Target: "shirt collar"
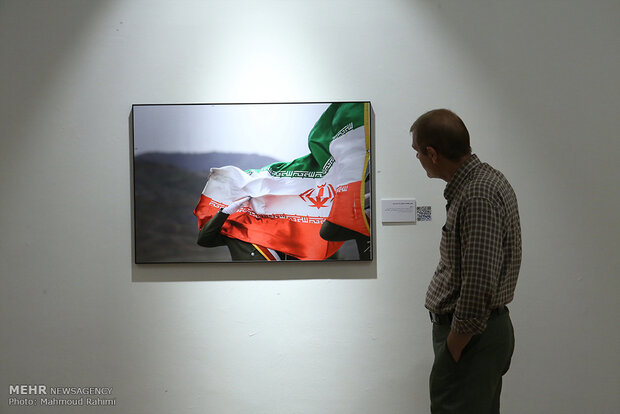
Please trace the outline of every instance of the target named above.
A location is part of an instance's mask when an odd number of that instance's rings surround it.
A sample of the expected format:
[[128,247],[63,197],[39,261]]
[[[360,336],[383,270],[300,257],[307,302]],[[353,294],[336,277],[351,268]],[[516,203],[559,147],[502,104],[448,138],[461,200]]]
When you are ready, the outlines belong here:
[[482,163],[477,156],[478,155],[473,154],[468,160],[464,162],[461,166],[455,173],[450,182],[446,186],[444,192],[444,198],[449,201],[453,198],[455,194],[467,177],[471,171],[472,171]]

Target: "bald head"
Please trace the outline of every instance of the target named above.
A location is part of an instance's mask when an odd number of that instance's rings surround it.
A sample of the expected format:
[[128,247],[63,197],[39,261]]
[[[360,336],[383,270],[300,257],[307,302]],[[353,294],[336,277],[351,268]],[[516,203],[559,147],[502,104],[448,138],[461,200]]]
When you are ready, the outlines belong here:
[[449,110],[445,109],[436,109],[428,112],[420,116],[413,124],[410,129],[414,139],[420,152],[426,155],[428,147],[432,147],[442,156],[451,161],[457,161],[471,154],[470,140],[468,131],[464,123],[456,114]]

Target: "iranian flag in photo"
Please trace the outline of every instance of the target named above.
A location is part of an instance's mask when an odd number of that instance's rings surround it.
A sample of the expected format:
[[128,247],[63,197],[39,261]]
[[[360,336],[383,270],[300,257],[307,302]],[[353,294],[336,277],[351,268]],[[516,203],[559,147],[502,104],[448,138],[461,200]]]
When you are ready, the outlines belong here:
[[256,170],[242,170],[234,166],[228,166],[212,169],[197,206],[194,211],[201,229],[219,210],[244,197],[250,197],[249,202],[228,217],[220,232],[224,236],[237,239],[281,252],[303,260],[324,260],[338,251],[343,242],[325,240],[320,235],[321,227],[325,221],[366,236],[370,236],[370,226],[365,211],[365,199],[364,182],[368,172],[370,149],[369,103],[334,103],[329,106],[317,121],[308,135],[309,154],[289,162],[277,162]]

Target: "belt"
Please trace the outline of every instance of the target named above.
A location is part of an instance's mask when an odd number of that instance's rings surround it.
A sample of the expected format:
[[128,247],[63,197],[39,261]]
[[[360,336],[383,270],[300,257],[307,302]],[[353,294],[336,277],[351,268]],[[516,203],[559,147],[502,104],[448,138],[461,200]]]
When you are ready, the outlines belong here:
[[[453,313],[442,314],[438,314],[429,311],[430,319],[433,324],[442,325],[447,325],[451,324],[453,317]],[[492,310],[490,314],[489,319],[491,319],[495,317],[508,312],[508,309],[505,305],[500,307]]]

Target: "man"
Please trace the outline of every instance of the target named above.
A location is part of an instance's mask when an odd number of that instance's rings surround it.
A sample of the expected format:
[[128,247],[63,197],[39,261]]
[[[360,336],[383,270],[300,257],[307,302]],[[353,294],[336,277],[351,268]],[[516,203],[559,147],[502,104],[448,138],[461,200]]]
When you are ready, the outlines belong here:
[[430,312],[433,325],[433,344],[435,357],[430,377],[431,413],[481,414],[499,413],[499,400],[503,376],[508,370],[514,347],[514,333],[506,304],[512,301],[521,261],[521,231],[516,196],[511,186],[503,175],[471,153],[468,130],[462,120],[454,113],[444,108],[425,113],[416,120],[410,130],[413,139],[412,148],[429,178],[440,178],[447,182],[444,195],[447,201],[447,218],[442,230],[439,264],[432,279],[427,293],[425,306]]

